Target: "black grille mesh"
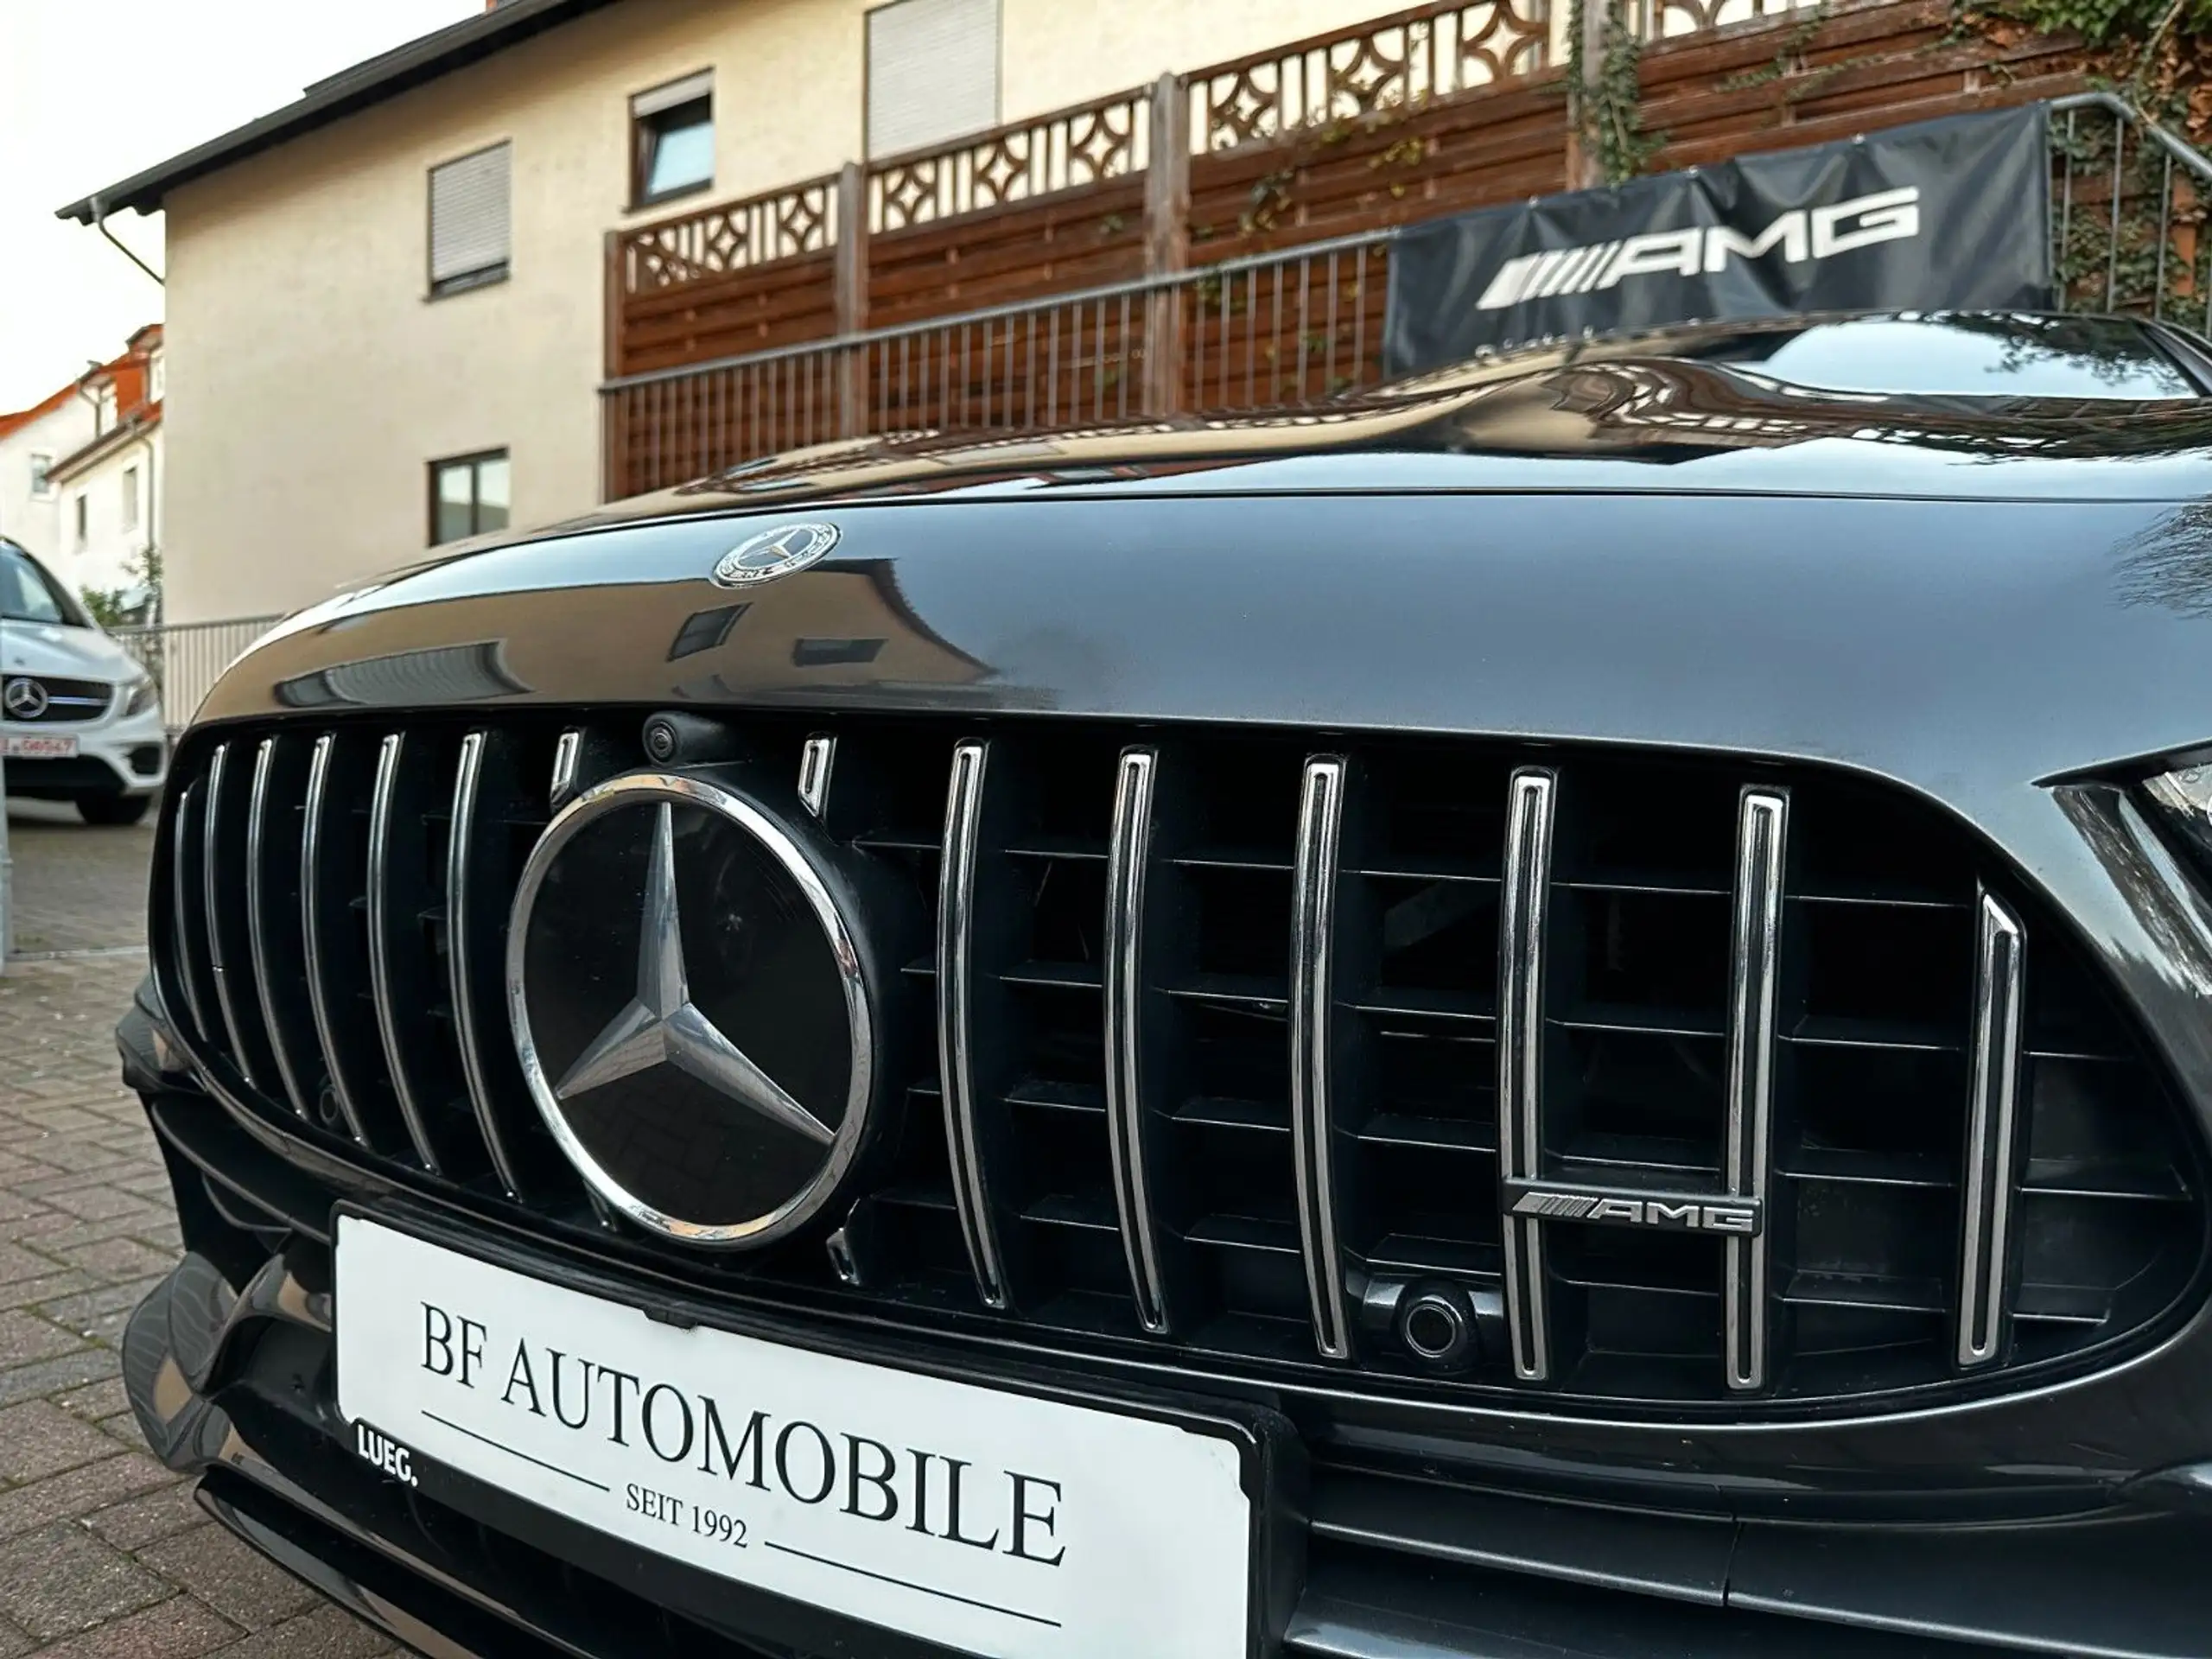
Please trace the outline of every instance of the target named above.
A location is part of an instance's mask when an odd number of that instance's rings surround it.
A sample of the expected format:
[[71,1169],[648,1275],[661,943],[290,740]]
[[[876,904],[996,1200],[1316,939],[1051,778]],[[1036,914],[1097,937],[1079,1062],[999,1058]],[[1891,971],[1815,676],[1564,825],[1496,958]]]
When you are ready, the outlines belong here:
[[[1891,1391],[1955,1381],[1979,894],[1999,893],[2029,941],[2002,1369],[2080,1353],[2139,1332],[2176,1306],[2204,1254],[2197,1154],[2164,1081],[2064,928],[1962,830],[1907,797],[1826,772],[1468,743],[1138,730],[1096,724],[742,715],[734,721],[765,796],[791,800],[810,734],[838,741],[826,827],[903,877],[934,916],[953,745],[988,739],[990,805],[975,872],[977,1105],[1014,1300],[1007,1314],[984,1313],[955,1202],[934,1031],[936,956],[919,955],[900,974],[903,1111],[836,1244],[850,1275],[841,1284],[818,1232],[748,1257],[682,1255],[699,1276],[925,1314],[955,1314],[1288,1373],[1319,1366],[1294,1177],[1290,941],[1301,772],[1316,752],[1348,759],[1337,910],[1331,1102],[1340,1244],[1351,1285],[1436,1280],[1495,1300],[1503,1279],[1496,1071],[1501,881],[1510,781],[1516,766],[1545,766],[1560,784],[1548,914],[1541,1138],[1544,1177],[1611,1189],[1715,1192],[1724,1170],[1736,813],[1745,784],[1788,791],[1769,1220],[1770,1365],[1761,1394],[1785,1401]],[[635,719],[505,718],[232,728],[189,739],[169,795],[158,928],[172,1012],[246,1095],[372,1154],[625,1251],[675,1252],[598,1216],[527,1103],[499,994],[508,897],[548,808],[563,730],[577,733],[578,785],[643,764]],[[1722,1239],[1690,1231],[1548,1224],[1548,1377],[1519,1384],[1500,1342],[1450,1376],[1426,1370],[1384,1329],[1361,1328],[1352,1367],[1413,1389],[1686,1403],[1724,1400]],[[1179,1313],[1166,1338],[1139,1330],[1109,1154],[1101,983],[1116,756],[1135,741],[1159,753],[1139,1013],[1160,1230]],[[380,764],[392,791],[380,907],[372,907],[372,804]],[[456,1005],[449,883],[465,872],[467,975]],[[455,849],[454,778],[474,732],[479,783]],[[322,771],[316,857],[306,804]],[[371,916],[384,917],[382,1004]]]

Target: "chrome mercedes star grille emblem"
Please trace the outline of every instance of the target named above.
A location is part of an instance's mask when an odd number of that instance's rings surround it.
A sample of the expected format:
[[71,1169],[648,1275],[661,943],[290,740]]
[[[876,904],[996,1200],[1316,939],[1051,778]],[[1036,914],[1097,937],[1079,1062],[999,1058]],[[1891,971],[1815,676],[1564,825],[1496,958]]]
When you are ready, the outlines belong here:
[[508,1012],[524,1082],[554,1142],[602,1205],[647,1230],[702,1247],[753,1249],[792,1234],[841,1197],[851,1172],[877,1140],[874,1106],[879,1063],[870,950],[850,914],[839,852],[805,820],[786,822],[747,793],[711,778],[641,769],[590,785],[562,808],[533,847],[517,885],[505,951]]
[[35,680],[27,677],[9,679],[0,695],[0,707],[4,707],[7,713],[21,720],[35,720],[45,715],[48,703],[48,696],[44,686]]
[[562,1102],[658,1065],[673,1065],[763,1116],[824,1147],[836,1141],[836,1131],[810,1112],[734,1045],[691,1001],[685,967],[675,874],[673,806],[664,800],[658,805],[644,896],[635,995],[566,1071],[553,1090]]

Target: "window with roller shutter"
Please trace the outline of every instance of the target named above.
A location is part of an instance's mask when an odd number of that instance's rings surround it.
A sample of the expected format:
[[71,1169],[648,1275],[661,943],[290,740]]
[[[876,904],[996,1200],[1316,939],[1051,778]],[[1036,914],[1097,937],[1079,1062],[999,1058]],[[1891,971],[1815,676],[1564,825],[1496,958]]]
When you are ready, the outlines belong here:
[[435,297],[504,279],[509,271],[511,235],[511,144],[502,143],[431,168],[429,176],[429,272],[430,294]]
[[871,157],[900,154],[992,128],[1000,121],[1001,0],[893,0],[867,13],[867,142]]

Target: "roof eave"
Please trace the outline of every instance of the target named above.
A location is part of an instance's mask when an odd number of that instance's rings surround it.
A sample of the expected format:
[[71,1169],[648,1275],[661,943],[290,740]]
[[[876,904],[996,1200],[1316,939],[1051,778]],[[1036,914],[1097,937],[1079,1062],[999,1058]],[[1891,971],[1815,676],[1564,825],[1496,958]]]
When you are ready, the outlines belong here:
[[54,483],[66,484],[132,442],[150,435],[162,423],[158,404],[150,413],[133,416],[50,465],[47,476]]
[[87,225],[126,209],[143,214],[160,210],[168,190],[267,150],[464,67],[573,18],[611,3],[613,0],[509,0],[507,3],[420,38],[315,84],[296,101],[56,210],[55,217]]

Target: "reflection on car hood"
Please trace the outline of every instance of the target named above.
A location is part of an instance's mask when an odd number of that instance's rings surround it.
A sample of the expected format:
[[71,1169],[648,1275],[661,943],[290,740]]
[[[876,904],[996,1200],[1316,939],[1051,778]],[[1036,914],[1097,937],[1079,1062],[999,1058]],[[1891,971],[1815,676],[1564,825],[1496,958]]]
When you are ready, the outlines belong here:
[[0,619],[0,673],[20,673],[117,682],[134,677],[138,671],[135,663],[117,642],[99,630]]
[[2193,499],[2212,493],[2212,400],[1999,398],[1841,392],[1793,386],[1742,366],[1649,353],[1605,357],[1586,349],[1480,363],[1311,410],[1112,422],[1079,429],[1001,435],[932,431],[842,441],[750,462],[678,488],[631,499],[549,529],[478,539],[442,556],[659,517],[870,500],[1370,491],[1720,493],[1942,499]]

